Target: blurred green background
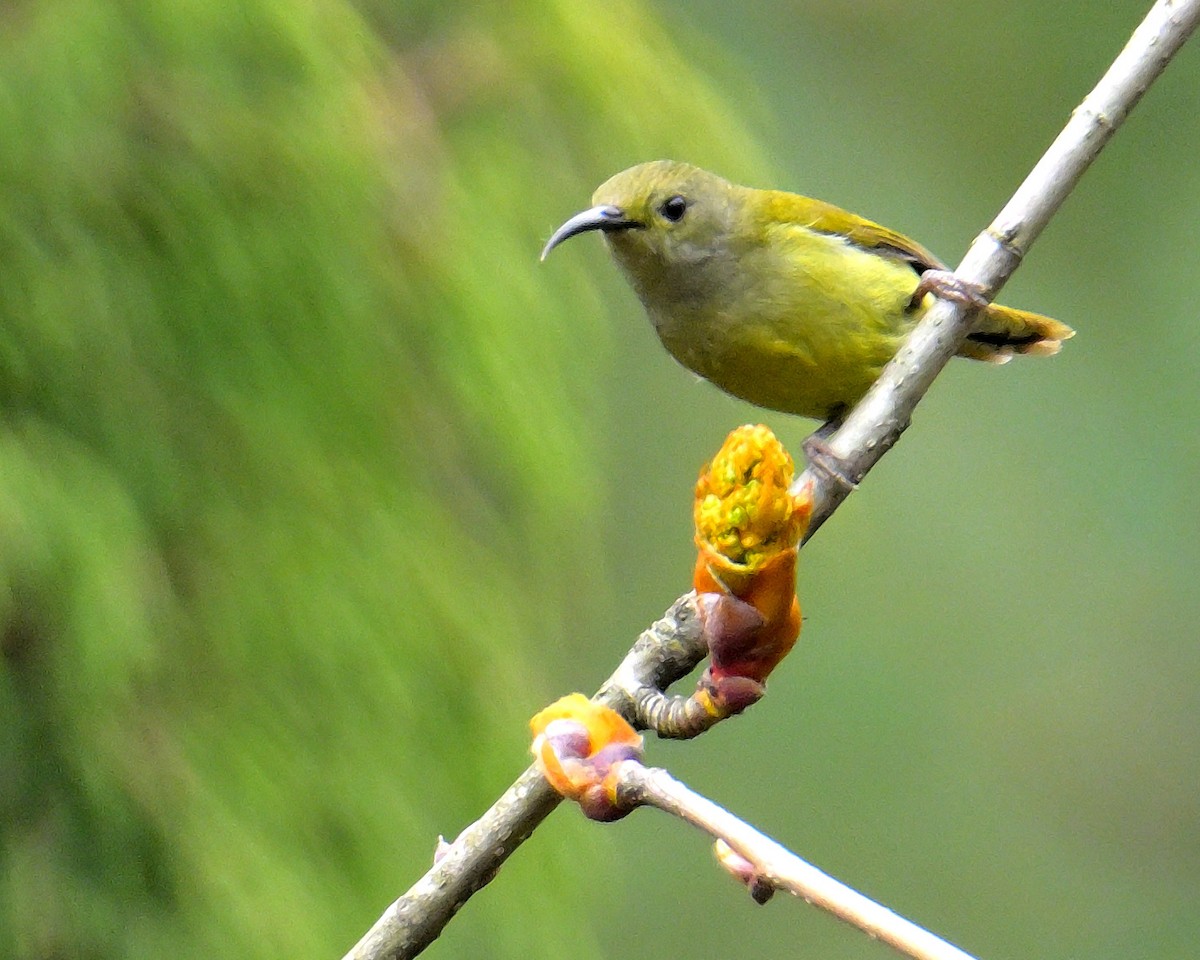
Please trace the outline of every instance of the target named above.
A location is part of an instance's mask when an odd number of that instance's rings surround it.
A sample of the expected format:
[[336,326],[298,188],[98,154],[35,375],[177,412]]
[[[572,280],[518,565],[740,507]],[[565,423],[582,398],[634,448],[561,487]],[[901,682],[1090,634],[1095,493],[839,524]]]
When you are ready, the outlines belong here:
[[[0,957],[339,956],[428,865],[437,833],[456,834],[526,765],[526,717],[563,691],[596,688],[640,630],[689,584],[690,490],[698,467],[737,423],[766,419],[794,450],[811,423],[762,414],[696,381],[667,358],[596,240],[578,241],[539,266],[539,244],[611,172],[660,155],[695,161],[738,180],[816,194],[910,233],[952,262],[1003,203],[1141,19],[1143,3],[797,2],[514,0],[505,4],[380,0],[45,1],[10,5],[0,19],[0,926]],[[762,705],[692,744],[651,743],[648,755],[846,881],[981,956],[1181,957],[1200,941],[1200,655],[1193,467],[1200,455],[1200,355],[1194,331],[1200,299],[1200,51],[1185,48],[1038,243],[1004,299],[1068,321],[1080,334],[1055,361],[951,366],[918,411],[913,430],[802,554],[800,587],[807,628]],[[561,809],[430,949],[435,957],[887,956],[889,951],[811,909],[781,901],[760,909],[714,868],[702,838],[649,812],[603,828]]]

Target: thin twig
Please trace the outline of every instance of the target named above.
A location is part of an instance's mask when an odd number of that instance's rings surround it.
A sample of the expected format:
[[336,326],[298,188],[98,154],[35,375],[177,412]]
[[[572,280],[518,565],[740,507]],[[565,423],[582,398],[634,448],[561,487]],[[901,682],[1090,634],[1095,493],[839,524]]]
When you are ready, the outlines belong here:
[[[956,272],[961,279],[977,284],[994,296],[1093,159],[1198,24],[1200,0],[1158,0],[1117,59],[989,229],[975,241]],[[508,856],[552,810],[558,800],[531,767],[487,813],[449,845],[435,866],[388,909],[345,960],[398,960],[415,956],[436,938],[461,904],[490,879]],[[968,332],[969,313],[956,304],[940,301],[934,305],[878,381],[828,441],[830,451],[848,464],[854,476],[863,477],[907,427],[912,411]],[[696,636],[693,598],[689,595],[678,600],[668,615],[638,641],[635,671],[618,670],[602,690],[602,701],[625,713],[641,688],[647,683],[664,686],[687,673],[704,656],[703,645],[687,641]],[[809,538],[850,492],[805,472],[798,482],[811,478],[816,485],[816,504],[808,533]],[[669,654],[657,654],[653,648],[657,641]],[[684,612],[678,624],[670,622],[679,610]]]
[[618,802],[623,806],[650,805],[690,823],[716,839],[723,840],[732,850],[753,865],[757,876],[774,888],[783,889],[827,911],[914,960],[973,960],[967,953],[822,872],[730,812],[697,793],[662,769],[646,767],[634,759],[614,764],[611,774],[616,776]]

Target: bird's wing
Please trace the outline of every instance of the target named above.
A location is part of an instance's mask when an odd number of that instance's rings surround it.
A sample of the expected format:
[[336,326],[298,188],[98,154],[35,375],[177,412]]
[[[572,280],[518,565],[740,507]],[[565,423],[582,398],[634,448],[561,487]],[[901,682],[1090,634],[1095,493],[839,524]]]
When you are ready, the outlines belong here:
[[946,265],[926,249],[908,237],[826,202],[782,191],[770,191],[766,206],[769,219],[783,223],[790,223],[823,233],[845,237],[852,244],[879,255],[907,262],[918,275],[929,269],[947,269]]

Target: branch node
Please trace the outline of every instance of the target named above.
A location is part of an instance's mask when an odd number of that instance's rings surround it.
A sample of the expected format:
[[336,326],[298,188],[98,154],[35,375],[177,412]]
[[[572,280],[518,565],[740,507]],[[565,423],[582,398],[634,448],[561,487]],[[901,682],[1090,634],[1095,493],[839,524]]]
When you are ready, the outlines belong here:
[[985,241],[991,241],[1011,263],[1005,265],[1005,273],[1010,273],[1023,259],[1025,252],[1016,240],[1021,231],[1022,225],[1019,221],[1011,221],[1000,227],[998,219],[979,235],[976,242]]

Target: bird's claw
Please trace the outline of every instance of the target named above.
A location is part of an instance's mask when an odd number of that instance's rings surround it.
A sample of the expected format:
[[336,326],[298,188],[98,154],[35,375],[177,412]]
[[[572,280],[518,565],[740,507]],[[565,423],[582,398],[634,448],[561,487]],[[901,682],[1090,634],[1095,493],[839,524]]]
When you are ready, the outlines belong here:
[[803,440],[801,445],[808,467],[822,479],[842,488],[847,494],[857,489],[858,481],[846,460],[834,453],[826,441],[827,434],[823,428]]
[[951,271],[936,269],[930,269],[922,273],[918,284],[909,302],[907,310],[911,311],[920,306],[926,295],[931,293],[938,298],[951,301],[973,309],[981,309],[987,306],[989,301],[980,285],[962,279]]

